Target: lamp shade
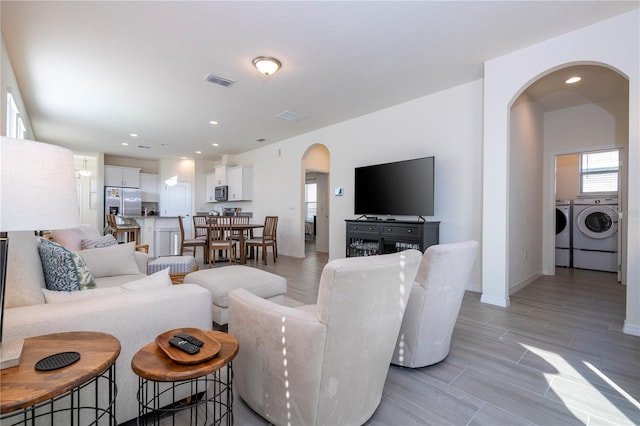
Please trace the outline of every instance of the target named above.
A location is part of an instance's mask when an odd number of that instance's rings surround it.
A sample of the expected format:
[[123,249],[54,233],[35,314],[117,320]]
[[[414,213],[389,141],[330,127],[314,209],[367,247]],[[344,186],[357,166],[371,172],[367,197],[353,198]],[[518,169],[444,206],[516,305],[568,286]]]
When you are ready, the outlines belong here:
[[0,147],[0,232],[63,229],[72,228],[80,225],[78,201],[74,171],[73,153],[69,150],[58,146],[39,142],[2,137]]

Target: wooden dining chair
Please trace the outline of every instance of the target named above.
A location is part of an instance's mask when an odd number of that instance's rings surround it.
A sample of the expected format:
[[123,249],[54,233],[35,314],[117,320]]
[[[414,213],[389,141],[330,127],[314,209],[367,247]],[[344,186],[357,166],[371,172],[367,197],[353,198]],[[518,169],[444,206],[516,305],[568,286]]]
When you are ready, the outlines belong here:
[[267,265],[267,247],[272,247],[272,254],[274,263],[276,262],[277,254],[277,238],[276,240],[277,230],[278,216],[266,216],[263,230],[261,236],[249,239],[245,242],[247,249],[253,251],[254,246],[257,250],[255,258],[257,259],[259,253],[259,249],[262,248],[262,256],[263,264]]
[[211,232],[211,239],[209,242],[209,265],[213,261],[215,264],[215,253],[224,251],[226,252],[229,263],[235,263],[237,242],[233,239],[232,224],[232,217],[228,216],[220,216],[209,218],[209,223],[212,227]]
[[181,237],[180,250],[180,256],[184,255],[184,248],[193,248],[195,258],[196,252],[198,247],[202,247],[203,251],[203,262],[207,263],[208,259],[207,240],[203,239],[196,238],[190,239],[185,238],[185,232],[182,217],[178,216]]
[[[249,219],[251,219],[247,216],[233,216],[231,221],[235,224],[248,224],[250,223]],[[242,230],[234,229],[233,232],[232,237],[235,241],[240,239],[240,233],[247,232],[246,230]],[[249,236],[247,233],[246,238],[250,238],[250,234]]]
[[204,215],[193,215],[194,231],[194,238],[199,239],[204,239],[206,240],[208,233],[206,228],[202,228],[201,226],[207,225],[207,220],[208,216]]
[[130,225],[118,225],[116,215],[114,214],[107,214],[107,224],[110,232],[117,241],[118,234],[125,234],[125,238],[126,242],[134,241],[139,245],[139,238],[140,226]]

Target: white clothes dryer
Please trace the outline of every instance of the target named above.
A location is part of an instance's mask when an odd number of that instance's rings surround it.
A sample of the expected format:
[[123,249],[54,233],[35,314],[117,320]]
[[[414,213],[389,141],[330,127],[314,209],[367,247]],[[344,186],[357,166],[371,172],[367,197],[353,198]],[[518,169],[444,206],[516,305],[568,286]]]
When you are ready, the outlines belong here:
[[573,206],[573,247],[572,251],[573,257],[573,266],[579,268],[613,272],[617,272],[618,266],[618,199],[576,199]]
[[555,254],[556,266],[567,267],[572,267],[571,256],[571,227],[572,219],[571,206],[572,202],[569,200],[557,200],[555,213],[556,217],[555,228],[556,237],[555,250]]

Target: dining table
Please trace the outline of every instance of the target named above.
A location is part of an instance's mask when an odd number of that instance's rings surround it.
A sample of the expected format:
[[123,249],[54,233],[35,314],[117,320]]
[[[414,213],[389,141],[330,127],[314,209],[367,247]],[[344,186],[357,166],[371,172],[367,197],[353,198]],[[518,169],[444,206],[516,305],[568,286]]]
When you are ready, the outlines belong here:
[[[238,242],[240,246],[240,250],[239,263],[246,264],[246,249],[245,245],[246,237],[246,233],[248,232],[252,233],[254,229],[259,229],[264,227],[264,223],[233,223],[233,220],[231,226],[232,231],[238,231]],[[206,229],[207,233],[207,246],[206,248],[208,254],[209,252],[209,246],[212,236],[212,231],[223,228],[223,225],[209,222],[208,223],[195,225],[195,229]]]

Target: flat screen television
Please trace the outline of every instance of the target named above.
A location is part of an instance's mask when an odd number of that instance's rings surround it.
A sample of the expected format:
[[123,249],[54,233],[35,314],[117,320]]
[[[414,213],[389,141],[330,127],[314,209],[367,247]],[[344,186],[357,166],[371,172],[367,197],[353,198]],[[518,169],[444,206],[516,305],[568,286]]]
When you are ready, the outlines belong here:
[[354,214],[366,215],[434,216],[434,194],[435,158],[431,156],[409,160],[359,167],[355,168]]

